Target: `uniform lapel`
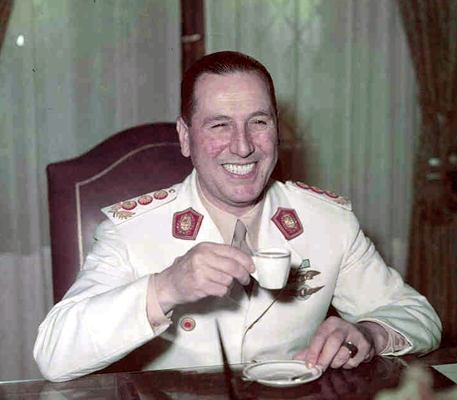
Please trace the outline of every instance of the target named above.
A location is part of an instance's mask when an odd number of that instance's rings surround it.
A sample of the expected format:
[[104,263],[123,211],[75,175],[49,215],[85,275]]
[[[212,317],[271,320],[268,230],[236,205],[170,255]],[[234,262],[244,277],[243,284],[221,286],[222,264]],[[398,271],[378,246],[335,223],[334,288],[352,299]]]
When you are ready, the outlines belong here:
[[[207,211],[200,199],[197,188],[197,177],[195,169],[191,176],[188,184],[184,185],[179,194],[179,199],[183,199],[183,201],[178,208],[184,210],[191,206],[194,210],[203,215],[203,220],[198,234],[195,241],[190,241],[180,240],[183,242],[188,242],[188,250],[199,243],[204,242],[225,243],[219,230]],[[248,298],[242,285],[237,281],[235,281],[228,299],[223,298],[216,302],[219,304],[224,303],[230,304],[231,307],[235,304],[244,308],[247,308],[247,300]]]
[[[299,255],[295,250],[293,246],[294,239],[288,242],[283,235],[271,219],[278,207],[291,208],[288,200],[278,186],[274,183],[268,190],[265,201],[260,224],[258,243],[258,248],[270,248],[274,247],[286,249],[291,251],[291,260],[292,266],[299,266],[302,260]],[[271,290],[260,288],[256,282],[253,292],[246,317],[245,326],[247,330],[260,319],[276,301],[281,293],[281,290]]]

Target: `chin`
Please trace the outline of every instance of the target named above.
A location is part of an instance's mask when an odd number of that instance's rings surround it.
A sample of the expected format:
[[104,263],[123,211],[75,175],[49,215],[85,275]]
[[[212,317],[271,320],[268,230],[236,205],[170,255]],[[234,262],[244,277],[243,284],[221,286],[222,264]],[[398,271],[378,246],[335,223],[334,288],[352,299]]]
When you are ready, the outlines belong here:
[[227,197],[231,199],[232,203],[235,205],[248,205],[256,202],[257,200],[260,196],[263,190],[264,189],[260,189],[260,190],[251,191],[247,193],[242,193],[234,194],[227,196]]

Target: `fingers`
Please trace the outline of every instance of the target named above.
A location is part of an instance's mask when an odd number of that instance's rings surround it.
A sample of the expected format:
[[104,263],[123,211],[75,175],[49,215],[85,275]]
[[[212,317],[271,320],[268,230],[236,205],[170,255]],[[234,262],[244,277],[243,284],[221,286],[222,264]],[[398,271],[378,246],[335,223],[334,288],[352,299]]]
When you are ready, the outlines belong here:
[[[309,348],[305,348],[305,349],[298,353],[293,357],[294,360],[305,361],[309,361]],[[311,363],[315,365],[317,363]]]
[[233,278],[238,280],[241,284],[245,285],[249,283],[250,279],[250,273],[254,270],[252,259],[248,256],[237,249],[233,249],[230,247],[226,247],[228,248],[221,251],[218,251],[211,254],[207,261],[209,267],[220,273],[217,276],[221,278],[224,275],[232,280]]
[[233,278],[238,280],[242,285],[247,285],[250,280],[249,274],[253,272],[255,268],[251,257],[237,249],[230,246],[211,243],[203,243],[194,247],[194,257],[193,261],[195,269],[199,269],[209,268],[208,274],[212,269],[211,278],[212,281],[228,286],[232,284]]
[[182,256],[177,258],[170,267],[158,274],[157,282],[159,283],[157,291],[161,305],[169,308],[179,304],[194,302],[208,296],[215,296],[222,297],[228,294],[235,278],[243,285],[248,284],[250,279],[249,273],[253,272],[255,268],[251,257],[245,254],[238,249],[226,245],[211,243],[201,243],[195,246]]
[[[294,357],[300,359],[306,360],[310,363],[320,365],[325,371],[328,367],[335,368],[343,368],[348,369],[357,367],[362,362],[371,360],[374,354],[373,342],[368,339],[356,326],[340,318],[334,317],[330,317],[321,324],[311,341],[309,347]],[[348,341],[354,344],[358,349],[357,353],[351,358],[351,351],[343,344]]]
[[351,358],[351,354],[349,349],[343,345],[344,341],[342,344],[341,342],[339,349],[336,354],[333,358],[330,363],[330,367],[335,369],[343,367],[349,369],[349,368],[353,368],[359,365],[360,362],[355,363],[354,364],[355,360]]

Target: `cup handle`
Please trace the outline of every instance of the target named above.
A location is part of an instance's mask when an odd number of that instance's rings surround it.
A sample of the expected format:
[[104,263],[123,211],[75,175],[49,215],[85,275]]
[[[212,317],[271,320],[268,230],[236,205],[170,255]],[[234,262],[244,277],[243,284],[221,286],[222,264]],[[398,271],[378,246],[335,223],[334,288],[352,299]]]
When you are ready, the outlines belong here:
[[255,271],[254,272],[250,274],[258,283],[259,279],[258,276],[258,272],[257,270]]
[[256,258],[254,254],[253,256],[251,256],[252,259],[256,268],[256,269],[253,273],[249,274],[258,282],[259,280],[258,275],[258,271],[256,263]]

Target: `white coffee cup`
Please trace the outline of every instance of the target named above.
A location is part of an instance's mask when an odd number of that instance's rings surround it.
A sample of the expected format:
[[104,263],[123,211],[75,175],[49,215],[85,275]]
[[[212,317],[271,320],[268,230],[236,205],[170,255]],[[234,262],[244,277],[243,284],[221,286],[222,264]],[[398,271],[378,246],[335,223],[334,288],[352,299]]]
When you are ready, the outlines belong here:
[[269,248],[267,249],[260,249],[256,251],[252,257],[256,268],[255,272],[251,274],[257,281],[261,287],[268,289],[282,289],[286,284],[289,276],[291,263],[291,254],[289,250],[274,248]]

